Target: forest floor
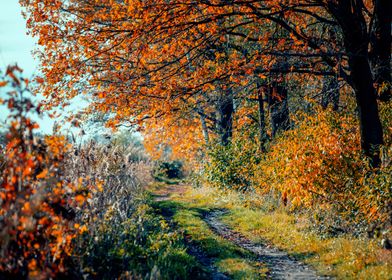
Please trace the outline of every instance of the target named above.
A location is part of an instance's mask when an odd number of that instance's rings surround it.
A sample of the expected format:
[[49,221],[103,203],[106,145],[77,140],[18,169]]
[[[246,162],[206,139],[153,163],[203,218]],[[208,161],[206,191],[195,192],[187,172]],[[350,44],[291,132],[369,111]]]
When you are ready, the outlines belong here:
[[291,256],[286,252],[278,249],[265,240],[256,242],[250,240],[242,234],[234,230],[221,220],[229,213],[230,209],[220,208],[213,208],[209,209],[204,206],[196,207],[190,203],[186,203],[187,195],[190,187],[185,185],[161,185],[153,190],[155,207],[172,225],[184,232],[189,254],[195,257],[200,264],[206,268],[210,279],[259,279],[263,278],[272,279],[329,279],[330,277],[318,275],[314,269]]

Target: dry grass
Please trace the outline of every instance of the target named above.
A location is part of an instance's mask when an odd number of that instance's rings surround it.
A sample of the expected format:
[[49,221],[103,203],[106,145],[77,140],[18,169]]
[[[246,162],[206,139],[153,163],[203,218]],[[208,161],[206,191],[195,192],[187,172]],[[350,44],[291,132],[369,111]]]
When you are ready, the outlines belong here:
[[84,178],[84,185],[90,185],[97,186],[98,191],[91,196],[81,214],[79,218],[82,222],[89,223],[91,228],[97,218],[101,219],[110,215],[115,218],[114,223],[120,223],[126,220],[132,213],[135,209],[135,199],[142,194],[144,186],[149,184],[153,180],[151,174],[152,164],[140,146],[132,144],[122,145],[117,143],[99,144],[91,141],[81,146],[74,148],[73,153],[69,154],[66,165],[68,173],[66,175],[70,181],[74,181],[80,178]]
[[247,197],[234,192],[225,193],[209,188],[202,188],[194,189],[189,186],[184,195],[173,197],[176,201],[189,203],[192,207],[213,208],[225,208],[230,210],[224,218],[224,222],[231,226],[234,230],[240,232],[254,242],[267,241],[294,256],[315,267],[320,273],[337,277],[339,279],[392,279],[392,252],[381,248],[377,239],[357,238],[349,235],[325,238],[314,232],[308,219],[304,216],[291,214],[284,210],[278,209],[271,211],[266,210],[271,208],[268,201],[266,206],[262,206],[261,198],[254,195]]

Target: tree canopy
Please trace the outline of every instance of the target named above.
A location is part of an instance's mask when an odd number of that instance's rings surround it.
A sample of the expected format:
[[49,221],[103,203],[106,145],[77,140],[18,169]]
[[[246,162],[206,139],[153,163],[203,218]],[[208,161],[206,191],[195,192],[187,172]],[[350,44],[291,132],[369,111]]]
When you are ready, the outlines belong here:
[[[189,124],[200,120],[200,116],[208,122],[217,122],[210,102],[220,96],[238,97],[254,93],[254,84],[261,81],[262,85],[280,84],[286,75],[296,76],[300,83],[306,83],[312,76],[316,81],[330,76],[343,81],[354,90],[358,105],[363,149],[378,165],[379,159],[377,147],[383,143],[383,134],[378,114],[377,99],[390,100],[390,37],[391,3],[387,0],[362,1],[300,0],[256,1],[251,0],[213,1],[116,1],[108,0],[86,1],[75,0],[61,1],[28,0],[20,2],[25,6],[29,29],[43,47],[40,54],[45,82],[41,88],[50,99],[49,105],[66,105],[71,98],[83,92],[92,97],[90,109],[114,114],[108,125],[115,126],[120,123],[147,124],[147,120],[156,119],[155,127],[183,119]],[[195,137],[202,138],[200,129]]]

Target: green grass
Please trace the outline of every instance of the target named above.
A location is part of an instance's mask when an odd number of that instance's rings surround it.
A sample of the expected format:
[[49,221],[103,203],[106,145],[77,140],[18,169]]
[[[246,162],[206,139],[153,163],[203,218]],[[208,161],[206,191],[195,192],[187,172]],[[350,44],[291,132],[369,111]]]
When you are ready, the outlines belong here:
[[[234,230],[239,232],[254,242],[267,241],[297,258],[311,265],[321,274],[333,276],[339,279],[392,279],[392,251],[380,249],[379,240],[364,238],[355,238],[349,235],[337,237],[326,238],[318,235],[313,231],[309,221],[303,216],[291,214],[284,209],[271,210],[272,208],[267,205],[263,205],[263,201],[254,197],[248,198],[235,193],[221,193],[216,190],[205,188],[194,189],[189,187],[183,195],[172,195],[172,199],[177,205],[181,205],[173,215],[180,228],[182,228],[210,254],[217,258],[216,264],[220,270],[240,279],[248,279],[247,276],[240,276],[242,271],[251,271],[257,273],[257,266],[250,262],[244,263],[240,261],[247,254],[233,249],[227,242],[214,235],[201,218],[201,213],[210,209],[219,208],[228,209],[228,213],[223,216],[223,221]],[[216,250],[218,245],[223,251]],[[243,256],[239,260],[235,255]],[[249,264],[251,269],[246,269]],[[231,267],[236,267],[234,272]]]
[[[374,240],[354,238],[350,236],[346,236],[335,238],[322,238],[310,230],[310,227],[305,220],[300,221],[292,215],[282,212],[277,212],[266,213],[259,210],[240,208],[231,210],[230,214],[224,217],[224,222],[253,241],[258,242],[265,240],[286,251],[316,268],[319,272],[336,277],[340,279],[392,279],[392,274],[390,252],[380,249]],[[385,261],[381,260],[385,257]]]
[[179,229],[183,230],[186,237],[195,246],[200,247],[207,257],[212,260],[218,271],[228,275],[233,279],[258,279],[265,278],[267,270],[263,265],[255,260],[255,256],[251,253],[239,247],[215,234],[209,227],[207,223],[203,221],[203,213],[211,209],[208,207],[193,207],[192,203],[169,201],[155,202],[154,207],[163,215],[170,216],[176,224]]

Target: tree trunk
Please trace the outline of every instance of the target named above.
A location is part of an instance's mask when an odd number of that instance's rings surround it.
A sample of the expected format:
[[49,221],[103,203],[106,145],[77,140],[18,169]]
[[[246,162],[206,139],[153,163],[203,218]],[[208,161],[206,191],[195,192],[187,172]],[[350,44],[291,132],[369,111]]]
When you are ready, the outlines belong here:
[[377,97],[373,83],[371,71],[367,60],[358,56],[349,56],[349,64],[351,69],[351,75],[359,111],[361,138],[361,145],[364,152],[371,160],[374,167],[380,166],[380,147],[383,143],[383,133],[378,111]]
[[338,111],[339,107],[339,98],[340,96],[338,79],[335,76],[331,77],[328,76],[324,78],[323,85],[321,101],[321,104],[324,109],[328,107],[329,104],[333,104],[332,105],[334,111]]
[[371,64],[374,76],[374,81],[376,84],[377,90],[380,100],[386,101],[391,100],[391,63],[390,65],[391,57],[391,31],[392,9],[392,0],[374,0],[373,24],[370,36],[370,52]]
[[264,106],[263,93],[263,89],[259,81],[256,82],[256,83],[258,98],[258,106],[259,120],[258,124],[259,126],[259,139],[260,151],[265,152],[265,144],[267,139],[266,130],[265,115]]
[[208,129],[206,121],[206,118],[204,114],[199,114],[201,123],[203,136],[206,144],[207,146],[209,143],[209,136]]
[[290,122],[288,104],[288,93],[285,87],[274,82],[269,91],[268,96],[268,101],[271,121],[272,133],[272,137],[275,137],[276,133],[281,130],[288,130],[290,127]]
[[218,114],[217,124],[217,128],[220,139],[221,144],[224,146],[228,145],[232,136],[232,125],[234,109],[233,98],[231,90],[227,90],[224,94],[221,95],[217,103],[218,106],[217,110]]
[[366,156],[370,158],[372,165],[377,168],[380,164],[380,147],[383,143],[383,133],[379,115],[376,90],[373,84],[373,78],[369,62],[368,49],[368,45],[369,39],[367,35],[367,27],[366,22],[362,13],[362,6],[360,1],[351,1],[341,0],[336,3],[331,1],[328,7],[338,22],[343,32],[344,45],[348,56],[348,62],[351,73],[350,76],[355,94],[359,111],[360,128],[361,136],[361,146]]

